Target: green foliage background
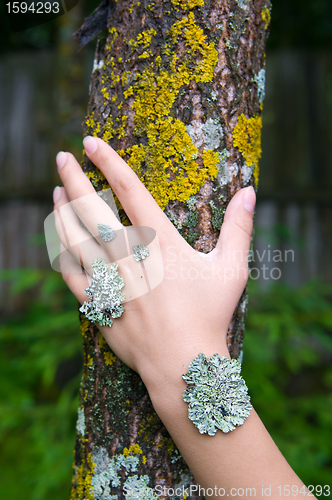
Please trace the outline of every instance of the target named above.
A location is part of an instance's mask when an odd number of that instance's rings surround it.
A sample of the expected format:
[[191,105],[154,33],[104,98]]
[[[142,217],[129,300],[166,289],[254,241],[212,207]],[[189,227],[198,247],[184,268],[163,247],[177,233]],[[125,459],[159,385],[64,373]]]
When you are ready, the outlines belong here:
[[[76,412],[78,407],[79,378],[81,347],[77,302],[62,280],[60,273],[52,271],[24,269],[2,271],[0,277],[11,282],[11,293],[16,294],[24,292],[33,293],[34,298],[28,302],[26,309],[22,314],[9,317],[0,327],[0,474],[1,496],[7,500],[15,500],[23,498],[28,500],[47,499],[57,500],[69,498],[72,457],[74,445]],[[66,364],[74,366],[74,372],[66,373]],[[77,363],[79,368],[75,370]]]
[[[28,500],[60,500],[68,498],[71,475],[71,467],[78,402],[81,343],[76,300],[62,282],[60,274],[50,271],[22,269],[11,271],[2,271],[1,278],[11,281],[11,293],[33,292],[35,297],[21,315],[7,320],[0,326],[0,481],[3,498],[16,500],[23,497]],[[331,484],[332,451],[330,441],[332,433],[332,307],[332,286],[313,281],[297,289],[278,284],[262,291],[252,281],[249,285],[250,301],[247,323],[243,372],[256,410],[284,455],[306,484],[319,485]]]

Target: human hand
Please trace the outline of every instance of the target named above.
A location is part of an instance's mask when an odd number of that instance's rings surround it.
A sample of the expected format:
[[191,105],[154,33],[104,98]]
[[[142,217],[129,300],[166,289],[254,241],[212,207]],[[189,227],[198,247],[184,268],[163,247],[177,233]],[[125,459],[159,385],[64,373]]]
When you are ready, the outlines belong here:
[[[84,142],[86,154],[104,175],[121,203],[133,226],[149,226],[157,232],[163,263],[164,278],[158,287],[124,305],[125,311],[121,317],[115,320],[111,327],[97,325],[112,350],[125,363],[139,373],[149,391],[156,387],[156,380],[170,378],[172,373],[177,375],[186,371],[190,362],[201,351],[208,357],[215,353],[229,356],[226,343],[226,335],[232,315],[248,279],[248,254],[252,229],[252,216],[255,204],[255,193],[252,187],[243,189],[236,193],[227,207],[218,242],[214,250],[208,254],[197,252],[183,239],[130,167],[101,139],[88,137]],[[55,211],[59,211],[70,201],[75,200],[75,211],[91,234],[95,234],[98,222],[108,223],[117,231],[123,228],[109,207],[97,196],[87,196],[95,194],[95,190],[72,154],[60,152],[57,157],[57,165],[64,188],[56,188],[54,193]],[[106,243],[100,238],[93,241],[87,231],[81,227],[74,213],[70,213],[66,220],[66,234],[75,235],[75,242],[91,240],[90,255],[97,257],[105,257],[106,262],[118,262],[118,274],[125,279],[133,272],[124,260],[117,260],[117,242]],[[88,276],[91,272],[92,261],[83,260],[86,272],[76,273],[63,272],[63,278],[81,304],[87,299]],[[59,224],[59,237],[65,247],[70,251],[78,262],[82,263],[82,259],[68,243]],[[190,279],[195,269],[195,279]],[[126,286],[122,290],[126,295]],[[150,260],[154,258],[151,251]]]

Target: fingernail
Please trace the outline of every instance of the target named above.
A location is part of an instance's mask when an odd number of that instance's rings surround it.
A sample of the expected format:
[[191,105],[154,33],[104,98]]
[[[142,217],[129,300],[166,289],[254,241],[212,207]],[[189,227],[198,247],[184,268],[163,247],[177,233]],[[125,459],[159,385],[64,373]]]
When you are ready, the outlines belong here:
[[91,136],[86,136],[83,141],[83,145],[85,150],[88,154],[91,154],[95,152],[97,148],[97,142],[95,138]]
[[57,202],[60,197],[61,193],[61,187],[57,186],[54,188],[53,195],[53,200],[54,204]]
[[251,187],[245,188],[243,196],[243,206],[252,214],[254,214],[256,199],[255,191],[252,185]]
[[66,153],[62,151],[60,151],[56,156],[56,162],[58,171],[62,170],[61,169],[64,165],[66,163],[67,157]]

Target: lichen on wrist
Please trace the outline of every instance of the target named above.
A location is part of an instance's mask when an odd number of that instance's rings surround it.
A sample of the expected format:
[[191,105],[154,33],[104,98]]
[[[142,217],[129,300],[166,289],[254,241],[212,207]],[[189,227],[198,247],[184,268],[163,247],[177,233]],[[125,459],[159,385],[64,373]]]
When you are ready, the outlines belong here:
[[240,374],[241,370],[241,366],[237,360],[215,354],[209,360],[204,354],[200,353],[190,364],[187,373],[182,376],[189,388],[184,391],[183,396],[184,401],[189,403],[188,412],[188,417],[198,429],[201,434],[207,433],[211,436],[215,435],[218,429],[226,433],[233,430],[238,426],[243,424],[246,419],[249,415],[252,408],[247,387],[244,380]]

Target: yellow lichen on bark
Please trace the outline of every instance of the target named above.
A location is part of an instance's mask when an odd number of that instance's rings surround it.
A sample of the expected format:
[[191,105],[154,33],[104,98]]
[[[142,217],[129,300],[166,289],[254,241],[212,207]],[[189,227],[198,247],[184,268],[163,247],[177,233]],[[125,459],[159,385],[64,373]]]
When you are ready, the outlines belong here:
[[173,6],[174,5],[176,7],[180,6],[183,10],[188,10],[193,9],[197,7],[200,7],[204,5],[204,0],[171,0]]
[[129,449],[126,446],[123,450],[123,455],[125,456],[138,454],[142,454],[143,452],[140,446],[137,443],[130,446]]
[[84,316],[82,320],[81,321],[80,329],[83,339],[85,339],[85,337],[88,332],[90,324],[90,321]]
[[233,131],[233,145],[239,149],[243,156],[248,167],[253,166],[254,168],[253,174],[255,179],[255,184],[258,185],[259,169],[258,163],[262,153],[261,144],[261,138],[262,118],[259,116],[254,116],[247,119],[243,113],[239,117],[236,125]]
[[116,360],[116,356],[111,352],[105,352],[104,355],[105,364],[111,366]]
[[218,165],[220,161],[218,153],[211,150],[204,150],[202,154],[203,162],[205,168],[207,168],[210,173],[211,178],[213,178],[217,176],[218,172]]
[[95,463],[93,463],[91,453],[88,453],[86,463],[83,461],[80,466],[74,467],[75,471],[73,480],[73,484],[71,490],[70,500],[82,500],[80,499],[89,500],[95,500],[92,491],[92,487],[91,482],[94,472]]
[[[126,42],[133,52],[138,52],[138,58],[147,58],[144,69],[134,74],[127,73],[120,78],[111,49],[116,39],[120,36],[115,28],[108,30],[111,36],[105,51],[110,54],[105,63],[105,69],[112,67],[112,71],[104,73],[101,78],[101,93],[106,100],[117,103],[117,108],[120,112],[117,118],[111,116],[107,118],[102,130],[91,114],[86,122],[88,134],[101,136],[107,143],[113,138],[120,139],[124,138],[127,130],[128,104],[134,112],[134,135],[147,138],[147,144],[134,145],[126,148],[123,156],[151,193],[161,208],[165,208],[170,200],[186,201],[192,195],[198,192],[208,178],[215,178],[218,172],[215,152],[200,152],[194,145],[183,122],[172,116],[172,108],[180,91],[192,81],[205,83],[212,81],[214,69],[218,61],[218,54],[213,41],[207,41],[207,36],[196,22],[194,12],[190,12],[179,20],[175,21],[168,31],[165,42],[161,48],[162,57],[153,55],[151,48],[153,39],[158,33],[153,29],[145,30]],[[203,0],[179,0],[180,7],[186,10],[194,9],[204,4]],[[95,172],[87,175],[95,186],[105,180],[101,174]],[[178,5],[176,0],[172,4]]]
[[108,349],[108,345],[105,339],[102,334],[98,330],[98,343],[99,349]]
[[270,10],[267,8],[269,7],[264,7],[261,12],[261,17],[265,24],[264,25],[265,29],[268,29],[271,19],[271,17]]
[[[214,68],[218,60],[218,55],[213,42],[206,43],[206,36],[203,31],[195,22],[194,14],[190,12],[188,16],[173,24],[168,34],[168,40],[161,49],[162,53],[168,55],[169,68],[160,68],[160,57],[146,66],[142,73],[135,74],[135,82],[124,93],[125,99],[134,96],[132,107],[134,111],[134,134],[138,136],[147,136],[148,145],[135,145],[126,149],[129,164],[138,175],[162,209],[171,200],[185,201],[203,186],[208,177],[214,178],[217,174],[216,162],[203,161],[203,167],[196,161],[199,156],[199,151],[194,145],[186,130],[184,123],[171,116],[171,109],[181,88],[192,80],[199,82],[212,81]],[[186,48],[184,54],[177,56],[176,49],[180,40]]]

